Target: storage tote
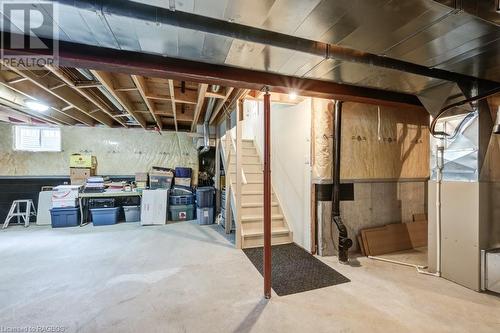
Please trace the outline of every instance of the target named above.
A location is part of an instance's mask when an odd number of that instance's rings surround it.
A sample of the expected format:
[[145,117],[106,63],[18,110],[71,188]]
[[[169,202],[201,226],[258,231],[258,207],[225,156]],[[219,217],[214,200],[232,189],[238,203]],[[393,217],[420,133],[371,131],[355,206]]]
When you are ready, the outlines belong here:
[[197,208],[197,221],[199,225],[206,225],[213,224],[214,222],[214,208],[212,207],[206,207],[204,208]]
[[175,205],[169,207],[169,220],[174,221],[182,221],[193,220],[194,218],[195,207],[192,205]]
[[52,228],[71,227],[78,226],[80,222],[80,213],[79,206],[75,208],[54,208],[50,209],[51,218],[51,222]]
[[128,222],[139,222],[140,220],[140,215],[141,213],[140,206],[123,206],[123,208],[125,216],[125,221]]
[[196,201],[197,207],[203,208],[208,207],[213,207],[214,205],[214,198],[215,188],[213,187],[199,187],[196,192]]
[[116,208],[100,208],[90,209],[92,217],[92,222],[94,226],[111,225],[118,223],[119,207],[114,207]]
[[175,170],[175,177],[182,178],[191,178],[192,176],[192,169],[187,167],[176,167]]

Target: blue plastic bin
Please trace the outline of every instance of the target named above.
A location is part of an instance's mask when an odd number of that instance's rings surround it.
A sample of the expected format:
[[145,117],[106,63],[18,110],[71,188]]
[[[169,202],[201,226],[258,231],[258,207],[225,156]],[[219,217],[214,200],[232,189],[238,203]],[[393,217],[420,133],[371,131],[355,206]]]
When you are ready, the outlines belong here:
[[183,167],[176,167],[175,170],[175,177],[182,178],[191,178],[192,174],[192,170],[191,168]]
[[213,207],[214,205],[214,200],[215,188],[213,187],[199,187],[196,192],[196,200],[197,206],[198,208],[202,208]]
[[206,225],[213,224],[214,222],[214,208],[212,207],[208,207],[202,208],[198,207],[197,210],[197,221],[199,225]]
[[120,207],[115,207],[113,208],[103,208],[89,209],[91,210],[92,220],[94,226],[110,225],[116,224],[118,220],[119,213]]
[[51,222],[52,228],[71,227],[78,226],[80,222],[80,212],[79,207],[70,207],[68,208],[54,208],[50,209],[51,218]]

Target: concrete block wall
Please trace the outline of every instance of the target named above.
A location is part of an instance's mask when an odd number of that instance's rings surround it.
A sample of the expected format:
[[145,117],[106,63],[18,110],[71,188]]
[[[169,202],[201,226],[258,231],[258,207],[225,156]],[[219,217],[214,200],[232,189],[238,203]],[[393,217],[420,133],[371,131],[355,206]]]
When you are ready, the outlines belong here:
[[[348,228],[348,232],[354,243],[351,252],[360,251],[356,237],[362,229],[372,227],[380,226],[391,223],[406,222],[411,222],[414,214],[427,213],[427,180],[409,180],[407,181],[374,181],[354,182],[354,201],[341,201],[341,215],[345,224]],[[322,255],[333,255],[333,248],[330,230],[331,223],[325,223],[322,235],[323,250]],[[335,243],[337,239],[337,231],[334,227],[333,233]],[[322,216],[326,219],[329,214],[325,211]]]

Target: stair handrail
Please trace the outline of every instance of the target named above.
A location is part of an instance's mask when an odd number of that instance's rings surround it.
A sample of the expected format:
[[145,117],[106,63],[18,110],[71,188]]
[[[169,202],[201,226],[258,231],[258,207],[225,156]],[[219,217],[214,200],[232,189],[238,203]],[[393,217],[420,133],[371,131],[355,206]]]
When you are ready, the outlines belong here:
[[[247,179],[244,171],[242,167],[241,169],[242,183],[244,184],[248,184]],[[234,136],[233,138],[232,132],[230,132],[230,138],[236,153],[237,146],[235,140]]]

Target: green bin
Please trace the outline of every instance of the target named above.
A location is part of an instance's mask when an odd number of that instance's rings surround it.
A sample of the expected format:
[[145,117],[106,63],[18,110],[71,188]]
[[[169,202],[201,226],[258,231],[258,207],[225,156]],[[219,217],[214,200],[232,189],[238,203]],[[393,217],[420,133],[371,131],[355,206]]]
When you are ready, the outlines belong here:
[[169,210],[169,220],[172,221],[177,221],[194,220],[195,210],[195,209],[194,205],[170,205]]

